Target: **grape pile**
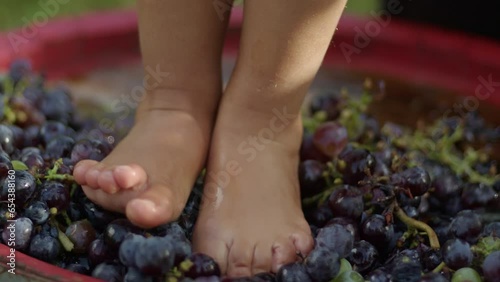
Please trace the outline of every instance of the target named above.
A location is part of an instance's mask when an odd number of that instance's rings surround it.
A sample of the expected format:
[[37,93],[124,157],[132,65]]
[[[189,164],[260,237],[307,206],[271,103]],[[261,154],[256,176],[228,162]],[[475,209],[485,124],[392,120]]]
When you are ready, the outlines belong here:
[[29,255],[68,270],[108,281],[165,281],[169,282],[208,281],[348,282],[353,281],[409,281],[500,282],[500,180],[496,161],[489,159],[491,145],[477,150],[477,144],[496,144],[500,139],[500,129],[488,127],[476,113],[470,113],[462,118],[445,118],[413,131],[392,123],[381,125],[368,113],[369,105],[380,91],[369,82],[359,96],[343,94],[316,96],[304,115],[305,132],[301,152],[301,163],[298,170],[304,211],[316,241],[312,252],[295,263],[283,266],[277,274],[263,273],[252,277],[235,279],[223,278],[216,262],[206,254],[192,252],[190,239],[202,193],[203,177],[199,178],[184,210],[178,221],[147,230],[136,227],[121,215],[104,210],[87,199],[82,190],[73,180],[72,169],[82,159],[102,160],[113,148],[110,140],[118,141],[129,126],[127,122],[116,124],[113,132],[92,134],[99,125],[97,120],[82,118],[76,110],[68,91],[64,87],[47,88],[43,77],[32,72],[28,61],[15,61],[5,76],[0,77],[0,167],[1,187],[0,220],[2,243]]

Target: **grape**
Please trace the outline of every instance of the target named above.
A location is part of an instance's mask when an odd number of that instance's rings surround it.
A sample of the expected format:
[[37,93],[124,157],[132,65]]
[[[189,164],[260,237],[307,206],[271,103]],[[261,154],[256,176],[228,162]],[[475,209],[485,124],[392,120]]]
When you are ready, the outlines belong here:
[[[451,282],[482,282],[482,280],[480,276],[475,270],[471,268],[466,267],[458,270],[454,273],[452,277]],[[490,280],[492,281],[496,281],[498,280],[498,275],[494,278],[497,279],[497,280]]]
[[450,268],[456,270],[461,268],[470,266],[472,262],[473,258],[473,254],[470,248],[470,246],[466,241],[459,239],[451,239],[446,242],[442,248],[442,253],[443,259],[446,265]]
[[359,181],[364,180],[369,174],[373,175],[375,164],[375,158],[371,155],[369,151],[364,149],[355,149],[351,147],[347,147],[339,154],[338,158],[337,167],[339,171],[343,174],[343,180],[345,184],[353,185],[357,185]]
[[90,264],[94,266],[100,264],[104,262],[111,261],[114,257],[115,253],[106,245],[103,239],[99,238],[91,242],[91,243],[88,248],[88,259]]
[[71,119],[71,115],[74,109],[70,98],[65,89],[60,88],[56,88],[42,97],[40,105],[40,109],[47,118],[47,119],[60,121],[66,123]]
[[424,266],[424,271],[431,271],[437,267],[442,261],[442,256],[440,251],[436,249],[433,249],[429,247],[422,244],[420,244],[418,248],[419,255],[423,268]]
[[73,251],[76,253],[86,253],[88,250],[90,245],[96,238],[96,232],[88,220],[81,220],[73,223],[69,225],[65,232],[69,239],[73,242],[74,246]]
[[370,273],[367,277],[368,281],[373,282],[392,282],[392,278],[390,274],[386,272],[386,270],[382,268],[379,268]]
[[147,276],[141,273],[140,270],[137,269],[133,267],[129,267],[127,270],[127,272],[124,278],[124,282],[153,282],[153,278],[149,276]]
[[201,253],[193,253],[187,258],[192,264],[188,269],[184,270],[184,276],[186,277],[195,279],[199,277],[220,276],[221,273],[218,265],[213,258]]
[[38,146],[41,142],[40,131],[40,127],[36,125],[32,125],[27,127],[24,131],[24,146],[27,147],[34,147]]
[[22,154],[21,159],[22,162],[30,169],[34,168],[38,168],[39,169],[44,167],[44,160],[40,153],[31,152],[31,153]]
[[107,245],[114,249],[118,249],[125,238],[127,234],[132,233],[139,234],[141,230],[126,219],[117,219],[108,224],[104,232],[104,239]]
[[363,282],[366,280],[364,280],[362,275],[355,271],[348,271],[341,274],[336,278],[332,281],[335,282]]
[[457,196],[461,194],[463,184],[458,177],[450,173],[442,175],[434,180],[433,185],[434,189],[433,194],[434,195],[441,200],[445,200],[451,196]]
[[46,123],[41,126],[39,134],[40,134],[40,139],[42,140],[43,144],[47,145],[52,140],[59,136],[63,136],[68,134],[68,129],[63,123],[55,121],[47,121]]
[[391,176],[391,183],[398,186],[409,190],[413,196],[420,196],[426,193],[429,189],[431,180],[429,175],[425,169],[421,167],[414,167],[406,170],[400,173]]
[[313,281],[306,271],[306,269],[304,265],[299,263],[293,263],[282,266],[279,270],[277,274],[276,275],[276,280],[279,282],[313,282]]
[[174,247],[174,242],[170,238],[164,237],[151,237],[142,241],[137,249],[134,257],[135,261],[135,266],[142,272],[148,275],[161,275],[167,273],[174,265],[175,254]]
[[500,222],[492,222],[485,226],[481,234],[481,237],[491,237],[489,236],[500,238]]
[[96,230],[101,230],[105,228],[109,223],[118,217],[116,214],[103,209],[87,199],[85,199],[83,204],[86,217],[92,224]]
[[42,189],[40,193],[40,200],[46,202],[49,208],[55,208],[59,211],[65,210],[69,207],[70,197],[68,189],[61,183],[53,181],[49,181],[44,184]]
[[47,159],[56,160],[63,157],[69,157],[71,154],[75,141],[70,137],[62,135],[60,135],[49,141],[47,145],[46,144],[45,158]]
[[307,221],[314,225],[320,227],[324,226],[333,215],[331,210],[329,206],[327,205],[321,205],[321,206],[308,213],[305,214]]
[[177,239],[186,239],[186,234],[184,229],[176,222],[172,222],[167,224],[161,225],[155,228],[152,232],[153,233],[157,236],[164,236],[168,235],[176,238]]
[[24,217],[21,217],[12,222],[8,222],[4,228],[2,234],[2,238],[4,243],[8,246],[17,250],[26,250],[29,246],[33,229],[33,225],[32,221],[28,218]]
[[322,95],[318,96],[314,96],[312,100],[310,105],[311,113],[314,114],[320,111],[327,113],[327,120],[334,120],[338,118],[340,114],[341,110],[340,105],[341,107],[341,100],[338,96],[330,95]]
[[415,261],[408,257],[404,257],[397,260],[399,261],[394,265],[391,275],[394,282],[419,282],[421,277],[421,267],[419,263]]
[[13,134],[13,136],[12,143],[15,148],[22,148],[24,143],[24,130],[19,127],[15,125],[8,125],[8,126],[11,130]]
[[340,268],[340,258],[339,254],[324,246],[318,245],[313,249],[305,260],[304,264],[307,274],[311,277],[313,281],[328,281],[336,277],[339,272]]
[[449,230],[451,234],[457,238],[462,239],[472,244],[475,243],[482,230],[482,226],[481,219],[479,215],[470,210],[463,210],[457,214],[450,224],[450,228]]
[[29,255],[44,261],[48,262],[52,262],[56,260],[61,250],[61,245],[57,239],[47,234],[36,234],[31,240],[28,253]]
[[438,273],[431,273],[433,272],[425,274],[421,277],[420,282],[448,282],[448,278],[447,280],[445,277]]
[[50,215],[50,212],[48,207],[46,203],[44,202],[38,201],[34,201],[29,207],[25,209],[24,216],[28,217],[34,224],[39,225],[44,224],[48,219]]
[[92,277],[103,280],[109,282],[122,282],[124,278],[125,271],[124,267],[118,264],[112,263],[104,263],[97,265],[92,272]]
[[495,199],[498,195],[495,192],[492,187],[482,184],[469,184],[463,189],[462,194],[462,202],[466,208],[472,209],[485,207],[493,203]]
[[387,224],[384,216],[378,214],[374,214],[367,218],[363,223],[361,229],[361,237],[375,246],[379,251],[383,248],[387,248],[387,244],[391,241],[394,236],[394,228],[392,224]]
[[335,157],[344,149],[348,142],[348,133],[346,128],[336,122],[326,122],[319,126],[314,133],[313,138],[313,144],[325,155],[331,158]]
[[322,162],[326,162],[330,161],[330,158],[324,154],[314,145],[313,140],[313,135],[309,134],[304,134],[303,140],[301,145],[300,154],[302,160],[316,160]]
[[364,209],[364,205],[361,191],[357,187],[346,185],[338,187],[332,192],[328,201],[330,207],[334,215],[334,216],[338,217],[342,216],[357,220],[359,219]]
[[306,160],[300,164],[299,169],[299,180],[301,191],[301,197],[310,197],[315,195],[319,193],[327,187],[325,176],[324,178],[323,173],[326,169],[326,165],[318,161],[314,160]]
[[354,239],[352,234],[345,228],[341,225],[337,224],[333,224],[323,228],[319,230],[316,240],[317,246],[321,248],[326,248],[336,253],[342,258],[346,257],[351,251],[353,247]]
[[183,261],[189,256],[191,255],[192,251],[191,245],[188,239],[186,238],[182,239],[169,235],[166,236],[171,238],[170,239],[170,240],[175,241],[174,249],[175,257],[174,261],[174,265],[178,265],[179,264]]
[[0,152],[0,180],[3,181],[8,175],[8,171],[13,169],[13,167],[8,155],[4,152]]
[[349,218],[343,217],[334,217],[329,221],[327,225],[336,224],[343,226],[346,230],[350,232],[353,237],[355,241],[359,241],[360,237],[358,225],[355,221]]
[[9,188],[12,192],[13,185],[15,192],[15,202],[16,206],[21,206],[28,202],[32,197],[35,191],[36,186],[35,179],[31,174],[26,171],[16,170],[14,174],[10,174],[7,178],[8,180],[3,183],[1,194],[1,199],[6,201],[9,197]]
[[12,62],[9,67],[9,76],[12,80],[15,86],[23,77],[24,77],[28,75],[31,72],[32,68],[31,63],[27,60],[21,59],[17,59]]
[[77,273],[85,275],[89,275],[90,274],[90,270],[88,266],[82,265],[83,264],[72,263],[64,268],[75,273]]
[[500,251],[496,251],[489,254],[484,261],[482,265],[482,270],[486,281],[488,282],[492,282],[497,281],[500,277]]
[[352,248],[348,257],[347,256],[348,261],[352,264],[354,270],[361,273],[364,273],[370,270],[375,264],[378,258],[378,252],[374,246],[367,241],[361,240],[362,241],[355,242]]
[[[136,266],[135,261],[135,255],[138,251],[139,246],[145,241],[145,238],[139,235],[134,234],[130,234],[125,237],[125,238],[119,248],[119,258],[122,264],[126,266],[131,267]],[[99,252],[102,253],[104,256],[104,252]]]
[[84,139],[77,142],[74,146],[71,153],[71,161],[75,164],[82,160],[88,159],[91,160],[100,161],[109,153],[108,150],[104,144],[98,141],[93,141],[86,139]]

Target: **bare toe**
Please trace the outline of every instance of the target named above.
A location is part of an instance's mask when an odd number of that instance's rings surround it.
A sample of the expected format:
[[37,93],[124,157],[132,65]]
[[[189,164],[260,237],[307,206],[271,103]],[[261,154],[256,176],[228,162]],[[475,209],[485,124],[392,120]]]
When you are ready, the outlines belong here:
[[97,164],[97,162],[93,160],[84,160],[77,163],[73,171],[73,175],[75,179],[76,182],[81,185],[86,185],[86,175],[89,169],[93,167]]
[[98,185],[100,189],[109,194],[114,194],[118,192],[119,188],[116,183],[113,175],[113,171],[108,169],[102,171],[101,172],[98,177],[97,182]]
[[255,275],[261,273],[266,273],[271,271],[272,259],[272,246],[267,244],[259,244],[254,250],[252,265],[252,275]]
[[246,277],[251,275],[252,260],[253,260],[255,245],[253,248],[251,242],[243,242],[235,242],[230,248],[228,258],[228,262],[227,275],[231,277]]
[[137,190],[146,183],[147,175],[145,171],[141,166],[134,164],[128,165],[122,165],[118,166],[113,170],[114,178],[118,186],[122,189],[130,189]]
[[98,182],[98,178],[100,174],[101,170],[101,169],[98,162],[97,164],[87,170],[87,172],[85,176],[86,186],[88,186],[94,189],[100,188],[99,187]]
[[163,224],[173,220],[179,215],[176,211],[182,211],[174,205],[176,199],[169,188],[163,185],[151,185],[150,187],[134,199],[129,202],[126,207],[126,215],[132,223],[144,228],[149,228]]
[[272,272],[277,273],[280,267],[286,264],[293,262],[297,260],[297,253],[294,245],[292,241],[288,238],[283,238],[275,243],[272,248]]
[[299,253],[304,257],[308,255],[310,253],[314,246],[314,240],[309,230],[309,232],[300,231],[292,235],[292,240],[295,247],[295,250]]

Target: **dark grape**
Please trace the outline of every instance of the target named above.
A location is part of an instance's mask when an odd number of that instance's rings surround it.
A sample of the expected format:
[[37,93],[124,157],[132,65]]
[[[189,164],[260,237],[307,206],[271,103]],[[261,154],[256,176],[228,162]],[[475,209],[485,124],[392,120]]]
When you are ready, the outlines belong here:
[[127,235],[127,234],[132,233],[139,234],[141,230],[126,219],[117,219],[108,224],[104,232],[104,239],[107,245],[112,248],[119,249],[120,245]]
[[375,247],[367,241],[361,240],[362,241],[355,242],[353,247],[350,252],[349,256],[347,257],[348,261],[352,264],[353,269],[361,273],[364,273],[371,270],[378,258],[378,253]]
[[367,277],[368,281],[373,282],[391,282],[392,280],[392,276],[388,273],[387,273],[385,269],[381,268],[379,268],[370,273]]
[[98,141],[93,141],[86,139],[84,139],[77,142],[74,146],[71,153],[71,161],[75,164],[82,160],[88,159],[90,160],[101,161],[109,152],[105,148],[104,144]]
[[63,157],[70,157],[75,141],[70,137],[62,135],[60,135],[49,141],[47,145],[46,146],[45,154],[45,158],[48,159],[56,160]]
[[482,230],[482,224],[480,216],[474,212],[470,210],[463,210],[457,214],[450,224],[450,228],[449,230],[451,234],[457,238],[462,239],[472,244],[475,243]]
[[191,278],[195,279],[200,277],[219,276],[221,273],[220,269],[218,265],[213,258],[201,253],[193,253],[187,258],[193,264],[189,268],[184,270],[185,277]]
[[4,152],[0,152],[0,180],[3,181],[8,175],[8,171],[13,169],[13,167],[8,155]]
[[482,265],[482,270],[486,281],[488,282],[492,282],[497,281],[500,277],[500,251],[496,251],[489,254],[484,261]]
[[98,238],[91,242],[91,243],[88,248],[88,259],[90,264],[94,266],[103,263],[103,262],[112,261],[115,255],[116,255],[114,251],[105,244],[104,240],[100,238]]
[[482,233],[481,232],[481,237],[488,237],[492,236],[493,237],[500,238],[500,222],[493,222],[491,223],[490,223],[484,227]]
[[42,140],[43,144],[47,145],[49,142],[59,136],[64,136],[68,134],[68,129],[63,123],[55,121],[47,121],[46,123],[41,126],[39,134],[40,134],[40,139]]
[[355,220],[359,219],[364,209],[364,204],[361,191],[357,187],[347,185],[343,185],[336,188],[330,196],[328,202],[334,216],[339,217],[347,217]]
[[17,59],[12,62],[9,67],[9,76],[12,80],[15,86],[23,77],[25,77],[31,73],[32,68],[31,63],[27,60],[21,59]]
[[50,215],[50,212],[48,207],[46,203],[40,201],[36,201],[32,203],[25,209],[24,216],[29,217],[27,218],[31,219],[34,224],[39,225],[44,224],[48,219]]
[[84,275],[88,275],[90,274],[90,270],[88,266],[76,263],[72,263],[64,268],[75,273],[83,274]]
[[343,175],[343,179],[344,183],[351,185],[357,185],[360,181],[365,179],[369,175],[373,175],[375,164],[375,159],[368,150],[362,149],[355,149],[351,147],[347,147],[339,154],[338,159],[337,165],[338,169]]
[[369,242],[375,246],[379,250],[382,248],[387,248],[387,244],[391,241],[394,236],[394,228],[392,224],[387,224],[386,220],[384,216],[378,214],[374,214],[366,219],[363,223],[361,229],[361,234],[363,239]]
[[316,238],[316,246],[320,248],[325,248],[337,253],[341,258],[348,256],[351,251],[353,247],[354,239],[353,235],[343,226],[338,224],[332,224],[320,229]]
[[0,146],[2,150],[10,154],[13,153],[15,148],[13,142],[14,144],[14,134],[12,130],[8,126],[1,124],[0,125]]
[[33,229],[33,225],[32,221],[28,218],[24,217],[20,217],[14,221],[8,222],[4,228],[2,234],[2,238],[4,243],[8,246],[15,249],[20,250],[24,250],[28,248],[30,243]]
[[304,262],[305,268],[308,275],[315,281],[328,281],[336,277],[339,272],[340,268],[340,258],[339,254],[332,250],[327,247],[318,244],[311,252],[308,256]]
[[[138,251],[139,246],[146,240],[143,236],[138,235],[134,234],[128,234],[125,238],[119,248],[119,258],[122,264],[129,267],[133,267],[136,266],[135,259],[135,255]],[[99,257],[103,257],[106,253],[100,251],[102,250],[96,248],[98,252],[96,254],[98,258],[95,260],[99,260]],[[100,245],[104,246],[104,241],[96,243],[96,247]]]
[[431,272],[426,274],[421,277],[420,282],[448,282],[449,280],[447,279],[442,275],[438,273],[433,273]]
[[65,185],[61,183],[53,181],[49,181],[44,184],[42,189],[40,193],[40,200],[46,202],[49,208],[55,208],[59,211],[65,210],[69,207],[70,197],[69,192]]
[[451,239],[446,242],[442,247],[442,252],[443,260],[449,268],[456,270],[461,268],[470,266],[472,262],[473,258],[473,254],[470,248],[470,246],[466,241],[459,239]]
[[102,230],[112,221],[118,217],[118,215],[112,212],[103,209],[87,199],[85,199],[83,204],[86,217],[92,224],[96,230]]
[[57,259],[57,258],[60,253],[62,248],[59,240],[47,234],[36,234],[31,240],[28,253],[29,255],[44,261],[48,262],[52,262]]
[[413,196],[420,196],[424,194],[429,190],[431,182],[430,176],[424,168],[420,167],[414,167],[406,170],[400,173],[391,176],[391,183],[392,183],[401,187],[409,190]]
[[321,205],[321,206],[311,211],[305,213],[306,218],[308,222],[319,227],[323,227],[333,216],[333,214],[329,206],[327,205]]
[[421,277],[421,273],[422,269],[419,263],[407,257],[404,257],[400,259],[399,258],[398,263],[395,264],[391,274],[393,282],[419,282]]
[[87,253],[90,245],[96,238],[96,232],[91,224],[88,220],[83,220],[75,222],[68,226],[65,232],[69,239],[73,242],[74,246],[73,252],[78,253]]
[[32,197],[35,191],[36,186],[35,179],[31,174],[26,171],[16,170],[11,172],[7,178],[4,182],[2,187],[1,196],[1,200],[14,199],[8,195],[14,190],[15,200],[16,206],[21,206],[28,202]]
[[32,152],[30,153],[22,154],[21,159],[22,162],[30,169],[35,168],[39,168],[37,169],[43,168],[45,164],[44,161],[43,157],[38,153]]
[[279,282],[313,282],[314,280],[310,277],[309,276],[304,265],[299,263],[292,263],[283,266],[279,269],[276,275],[276,280]]
[[133,267],[129,267],[127,270],[127,271],[124,278],[124,282],[153,282],[153,277],[142,274],[139,270]]
[[164,237],[151,237],[141,242],[135,254],[135,266],[142,272],[148,275],[160,275],[165,274],[174,266],[175,252],[174,242],[170,238]]
[[327,120],[334,120],[338,118],[340,114],[341,110],[341,100],[338,96],[332,95],[321,95],[319,96],[315,96],[312,100],[310,105],[311,113],[314,114],[320,111],[325,112],[327,116]]
[[433,194],[434,195],[441,200],[445,200],[451,196],[459,196],[462,190],[463,183],[460,180],[456,175],[449,173],[442,175],[438,178],[435,179],[432,186],[434,187]]
[[301,197],[310,197],[315,195],[319,193],[326,188],[327,185],[326,180],[323,174],[326,169],[326,165],[318,161],[314,160],[306,160],[300,164],[299,169],[299,180],[301,191]]
[[125,272],[126,271],[124,267],[118,264],[112,263],[103,263],[98,265],[97,265],[92,272],[92,277],[103,280],[107,282],[122,282],[124,278]]
[[486,185],[482,184],[469,184],[463,189],[462,194],[462,202],[466,208],[472,209],[485,207],[493,203],[498,194],[493,190],[491,186]]
[[359,241],[360,238],[359,229],[357,222],[352,219],[344,217],[334,217],[329,221],[327,225],[336,224],[343,226],[346,230],[350,232],[353,237],[355,241]]
[[348,142],[348,134],[347,129],[343,126],[336,122],[327,122],[322,124],[318,127],[314,133],[313,138],[313,144],[325,155],[331,158],[335,157],[344,149]]
[[47,119],[60,121],[66,123],[70,121],[72,112],[74,111],[73,105],[69,95],[67,94],[67,90],[60,88],[56,88],[51,91],[42,97],[40,105],[40,109],[47,118]]
[[311,134],[304,134],[303,140],[301,145],[300,154],[302,160],[316,160],[322,162],[326,162],[330,160],[330,157],[327,156],[320,151],[314,144],[313,139],[313,135]]

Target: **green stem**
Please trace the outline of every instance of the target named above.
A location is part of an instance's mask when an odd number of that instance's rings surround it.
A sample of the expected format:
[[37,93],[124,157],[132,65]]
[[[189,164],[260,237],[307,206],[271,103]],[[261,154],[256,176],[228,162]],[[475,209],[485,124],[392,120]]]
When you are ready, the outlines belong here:
[[61,243],[63,247],[67,252],[71,252],[73,250],[74,246],[74,245],[71,241],[66,235],[66,234],[59,229],[59,227],[57,227],[58,233],[58,238]]
[[412,227],[426,232],[429,239],[430,245],[430,247],[434,249],[438,249],[440,248],[440,244],[437,236],[433,229],[428,225],[423,222],[414,219],[407,216],[404,212],[400,207],[396,206],[395,209],[395,214],[398,218],[400,220],[404,223],[409,227]]
[[433,270],[432,271],[432,272],[437,273],[438,273],[447,265],[443,262],[442,262]]

